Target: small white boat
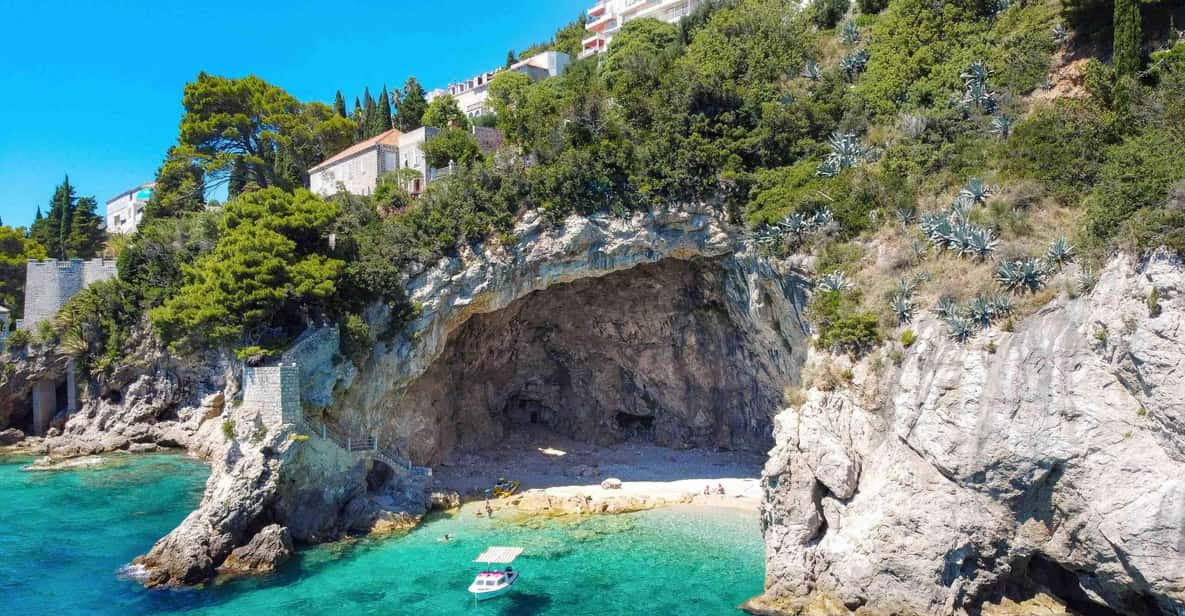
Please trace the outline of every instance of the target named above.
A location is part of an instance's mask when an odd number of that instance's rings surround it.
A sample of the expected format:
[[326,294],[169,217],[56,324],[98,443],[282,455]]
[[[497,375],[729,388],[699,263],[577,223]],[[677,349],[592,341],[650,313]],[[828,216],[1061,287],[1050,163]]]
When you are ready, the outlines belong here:
[[[490,547],[473,561],[485,564],[485,569],[477,574],[475,579],[468,589],[478,601],[489,599],[503,595],[518,581],[520,573],[509,565],[522,553],[523,547]],[[494,563],[508,565],[502,569],[493,568]]]

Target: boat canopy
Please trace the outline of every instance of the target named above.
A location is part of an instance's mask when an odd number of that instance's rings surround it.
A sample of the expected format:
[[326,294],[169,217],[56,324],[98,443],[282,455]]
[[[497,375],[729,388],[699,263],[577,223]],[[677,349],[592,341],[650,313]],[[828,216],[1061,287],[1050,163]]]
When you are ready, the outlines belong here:
[[512,562],[523,552],[524,548],[520,547],[489,547],[472,562],[508,564]]

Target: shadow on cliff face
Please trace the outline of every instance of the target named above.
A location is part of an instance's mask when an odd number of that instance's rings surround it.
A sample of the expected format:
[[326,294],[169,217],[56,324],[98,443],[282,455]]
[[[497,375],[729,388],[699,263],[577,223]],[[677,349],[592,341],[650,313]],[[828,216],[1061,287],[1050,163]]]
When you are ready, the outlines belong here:
[[432,465],[494,445],[516,428],[545,428],[575,441],[605,445],[633,439],[677,449],[700,447],[763,452],[772,446],[772,419],[780,406],[785,388],[796,383],[803,350],[792,348],[774,313],[755,318],[751,304],[768,303],[768,297],[754,297],[748,281],[719,260],[666,260],[599,277],[555,285],[517,300],[504,309],[472,317],[451,333],[442,355],[390,407],[384,432],[403,444],[414,463]]

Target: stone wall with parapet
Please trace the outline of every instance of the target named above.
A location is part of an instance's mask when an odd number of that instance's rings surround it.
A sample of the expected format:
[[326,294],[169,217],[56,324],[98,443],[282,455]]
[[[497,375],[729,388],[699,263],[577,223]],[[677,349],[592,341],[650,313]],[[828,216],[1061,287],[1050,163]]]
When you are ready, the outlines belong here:
[[291,364],[283,363],[279,365],[251,367],[246,365],[243,369],[243,396],[240,412],[244,417],[257,416],[265,426],[276,427],[285,424],[298,424],[302,419],[299,373],[298,366]]
[[52,319],[66,302],[88,285],[117,277],[116,260],[94,259],[86,261],[80,259],[61,260],[27,261],[24,312],[24,318],[18,322],[18,328],[32,331],[41,321]]
[[281,357],[280,363],[298,366],[300,387],[300,402],[316,408],[324,408],[332,404],[334,388],[344,379],[348,382],[352,377],[352,366],[340,357],[340,332],[336,325],[307,330]]

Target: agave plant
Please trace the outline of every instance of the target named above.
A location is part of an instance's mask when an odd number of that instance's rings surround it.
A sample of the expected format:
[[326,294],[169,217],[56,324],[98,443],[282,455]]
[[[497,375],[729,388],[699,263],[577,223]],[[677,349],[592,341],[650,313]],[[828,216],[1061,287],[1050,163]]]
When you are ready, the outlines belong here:
[[1005,293],[995,293],[990,296],[989,300],[996,317],[999,318],[1011,315],[1015,310],[1015,304],[1011,296]]
[[944,319],[948,329],[949,336],[954,340],[961,343],[965,342],[975,336],[979,329],[976,323],[968,317],[961,314],[955,314]]
[[870,58],[869,54],[865,49],[860,49],[844,56],[840,62],[840,68],[844,73],[847,79],[851,82],[858,75],[864,71]]
[[849,46],[854,45],[860,41],[860,31],[857,25],[852,21],[846,21],[840,29],[840,36],[841,40],[844,44]]
[[1008,290],[1014,292],[1035,292],[1044,287],[1048,272],[1043,260],[1035,258],[1028,258],[1001,262],[997,268],[995,276],[997,281]]
[[1066,43],[1069,37],[1069,33],[1064,24],[1058,23],[1051,27],[1052,38],[1056,45],[1060,46]]
[[815,61],[807,61],[801,72],[802,76],[812,81],[816,81],[821,78],[821,71],[818,65]]
[[965,85],[969,86],[973,83],[977,83],[986,87],[987,81],[991,77],[991,72],[987,65],[981,60],[977,60],[971,64],[967,70],[960,74],[960,78],[964,80]]
[[898,207],[895,211],[896,217],[903,227],[907,227],[918,222],[918,214],[915,206],[909,205],[911,206]]
[[851,287],[850,283],[843,272],[838,270],[821,277],[816,285],[820,290],[825,292],[834,291],[842,291]]
[[994,113],[997,107],[994,93],[990,91],[986,83],[975,81],[969,81],[966,85],[963,98],[961,104],[965,107],[979,107],[986,113]]
[[1011,4],[1011,0],[995,0],[989,4],[992,11],[993,16],[998,15],[1003,12],[1010,8]]
[[1069,243],[1065,237],[1059,237],[1052,241],[1047,249],[1045,257],[1049,269],[1060,268],[1066,264],[1073,261],[1075,254],[1074,248]]
[[781,96],[780,100],[783,105],[788,106],[793,105],[796,99],[792,94],[786,93]]
[[992,122],[992,133],[1002,139],[1009,139],[1015,122],[1009,115],[1000,114],[993,117]]
[[841,133],[835,132],[828,139],[828,144],[831,150],[824,161],[816,171],[817,175],[824,177],[833,177],[843,170],[857,165],[864,153],[864,148],[854,133]]
[[946,320],[961,313],[956,301],[951,296],[941,296],[935,306],[934,311],[940,318]]
[[781,220],[776,226],[783,235],[789,235],[793,237],[796,243],[800,243],[805,235],[813,230],[810,220],[800,212],[794,212]]
[[767,246],[776,244],[781,242],[783,238],[781,231],[776,227],[766,226],[750,234],[747,239],[752,242],[760,246]]
[[968,303],[966,315],[969,319],[981,327],[989,327],[995,315],[994,308],[989,300],[981,296],[977,296]]
[[959,197],[966,201],[967,200],[975,204],[981,205],[984,204],[993,191],[981,178],[970,178],[965,185],[959,192]]
[[919,240],[915,239],[911,241],[911,252],[914,259],[921,259],[927,251],[927,245]]
[[1000,240],[993,238],[990,230],[980,227],[972,225],[966,225],[970,228],[967,234],[967,244],[961,249],[961,254],[972,257],[979,260],[983,260],[989,258],[995,250]]
[[913,300],[910,296],[896,292],[891,298],[889,304],[890,308],[897,317],[900,324],[904,324],[908,323],[912,320],[916,306]]
[[904,278],[899,280],[895,286],[893,293],[894,296],[912,297],[916,293],[917,287],[917,282],[911,278]]
[[814,229],[820,229],[830,224],[834,219],[833,213],[827,207],[822,207],[815,211],[809,221],[809,222]]

